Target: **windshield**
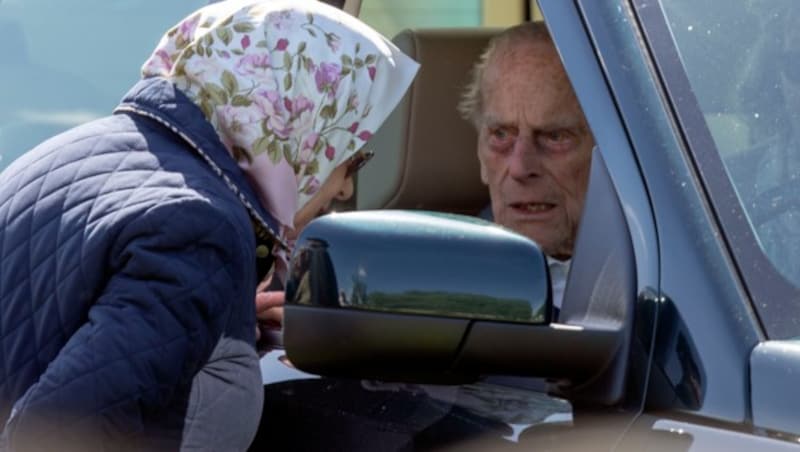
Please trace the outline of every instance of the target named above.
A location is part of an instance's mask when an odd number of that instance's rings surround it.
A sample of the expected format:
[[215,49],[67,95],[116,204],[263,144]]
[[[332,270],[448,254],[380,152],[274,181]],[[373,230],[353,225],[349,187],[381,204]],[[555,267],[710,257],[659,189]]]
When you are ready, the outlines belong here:
[[52,135],[92,119],[110,114],[120,99],[139,77],[139,69],[166,30],[192,11],[210,2],[206,0],[186,0],[157,3],[144,0],[0,0],[0,53],[3,57],[0,81],[0,171],[25,151]]
[[[700,134],[708,134],[714,146],[691,146],[697,161],[703,160],[716,149],[728,178],[727,184],[719,184],[710,178],[706,180],[712,193],[731,186],[739,206],[716,205],[721,218],[733,211],[741,212],[741,225],[723,224],[755,302],[756,307],[771,336],[797,336],[800,331],[796,316],[786,316],[796,310],[800,272],[800,57],[800,2],[788,0],[680,0],[660,2],[695,102],[690,108],[685,102],[677,109],[700,108],[706,127],[692,127],[684,120],[683,125],[690,142]],[[692,112],[678,111],[686,119]]]

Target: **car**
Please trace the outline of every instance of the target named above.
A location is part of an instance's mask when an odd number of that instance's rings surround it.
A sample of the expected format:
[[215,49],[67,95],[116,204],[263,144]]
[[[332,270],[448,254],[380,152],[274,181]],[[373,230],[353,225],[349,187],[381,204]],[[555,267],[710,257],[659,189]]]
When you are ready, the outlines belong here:
[[[800,442],[800,396],[795,388],[800,366],[800,187],[800,154],[794,145],[799,104],[793,93],[798,71],[794,25],[800,5],[790,0],[629,0],[449,1],[382,2],[392,13],[377,14],[378,0],[364,0],[361,17],[389,35],[409,26],[394,41],[423,64],[410,93],[368,145],[379,152],[358,176],[356,198],[339,212],[314,221],[299,239],[288,286],[285,328],[262,358],[265,400],[260,429],[250,450],[797,450]],[[481,25],[481,10],[513,17],[490,25],[506,25],[526,17],[545,20],[596,139],[589,192],[561,314],[554,323],[544,256],[536,244],[477,217],[490,200],[479,176],[474,130],[456,114],[455,105],[472,63],[498,28]],[[36,143],[71,126],[109,113],[138,76],[139,68],[164,30],[209,0],[162,3],[157,11],[144,0],[96,1],[0,0],[0,48],[4,49],[0,87],[0,169]],[[437,13],[448,18],[449,29],[430,22]],[[343,8],[357,15],[360,1],[347,0]]]
[[790,1],[539,0],[538,4],[596,140],[589,187],[560,317],[553,322],[547,266],[537,244],[474,217],[489,201],[478,177],[473,134],[457,120],[454,98],[465,81],[464,58],[476,56],[491,29],[410,30],[395,40],[423,64],[407,98],[369,145],[379,151],[357,180],[356,211],[333,214],[312,222],[297,241],[288,288],[282,345],[269,352],[262,363],[266,393],[262,425],[253,450],[276,444],[287,450],[797,450],[800,439],[800,397],[795,389],[800,362],[800,156],[797,145],[800,81],[796,50],[800,34],[794,26],[800,6]]

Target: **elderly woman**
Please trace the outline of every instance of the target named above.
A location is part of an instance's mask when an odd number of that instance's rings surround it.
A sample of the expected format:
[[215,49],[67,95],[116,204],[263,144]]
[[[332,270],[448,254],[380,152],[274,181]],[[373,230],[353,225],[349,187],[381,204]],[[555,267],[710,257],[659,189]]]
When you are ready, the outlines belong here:
[[17,160],[0,177],[0,429],[0,450],[159,450],[164,449],[245,450],[260,420],[262,389],[255,344],[256,322],[254,303],[258,283],[273,266],[280,270],[292,235],[336,199],[352,195],[351,174],[363,159],[362,148],[408,88],[418,66],[368,26],[338,10],[318,2],[231,0],[206,6],[168,31],[143,68],[143,79],[129,91],[112,116],[88,123],[48,140]]

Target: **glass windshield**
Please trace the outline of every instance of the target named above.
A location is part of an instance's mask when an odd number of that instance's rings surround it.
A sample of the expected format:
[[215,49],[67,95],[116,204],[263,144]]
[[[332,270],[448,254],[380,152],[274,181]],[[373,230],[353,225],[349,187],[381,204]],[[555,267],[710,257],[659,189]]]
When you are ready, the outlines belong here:
[[[800,2],[789,0],[681,0],[660,2],[689,85],[707,127],[694,129],[684,120],[684,131],[688,136],[709,133],[740,206],[716,205],[717,211],[742,211],[745,232],[726,231],[745,277],[765,286],[771,296],[753,293],[758,311],[768,330],[774,325],[783,324],[781,336],[797,336],[800,332],[800,324],[795,317],[787,318],[786,314],[796,310],[800,273],[800,44]],[[697,160],[715,149],[692,147]],[[757,252],[743,258],[750,241]],[[712,180],[707,180],[712,191],[718,188]]]
[[3,57],[0,87],[0,170],[25,151],[47,138],[68,128],[110,113],[127,90],[139,78],[139,69],[165,31],[190,12],[209,2],[209,0],[188,0],[157,3],[145,0],[0,0],[0,53]]

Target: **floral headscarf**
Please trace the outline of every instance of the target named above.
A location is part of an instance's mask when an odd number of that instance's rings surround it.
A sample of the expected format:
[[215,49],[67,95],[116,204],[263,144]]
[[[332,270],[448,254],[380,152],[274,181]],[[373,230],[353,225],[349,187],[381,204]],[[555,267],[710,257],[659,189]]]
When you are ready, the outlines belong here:
[[248,176],[265,208],[286,228],[292,228],[294,215],[314,194],[333,171],[361,148],[400,100],[415,75],[418,65],[378,33],[345,12],[317,1],[245,0],[227,0],[204,7],[169,30],[142,69],[144,77],[161,76],[170,80],[199,106],[233,157]]

